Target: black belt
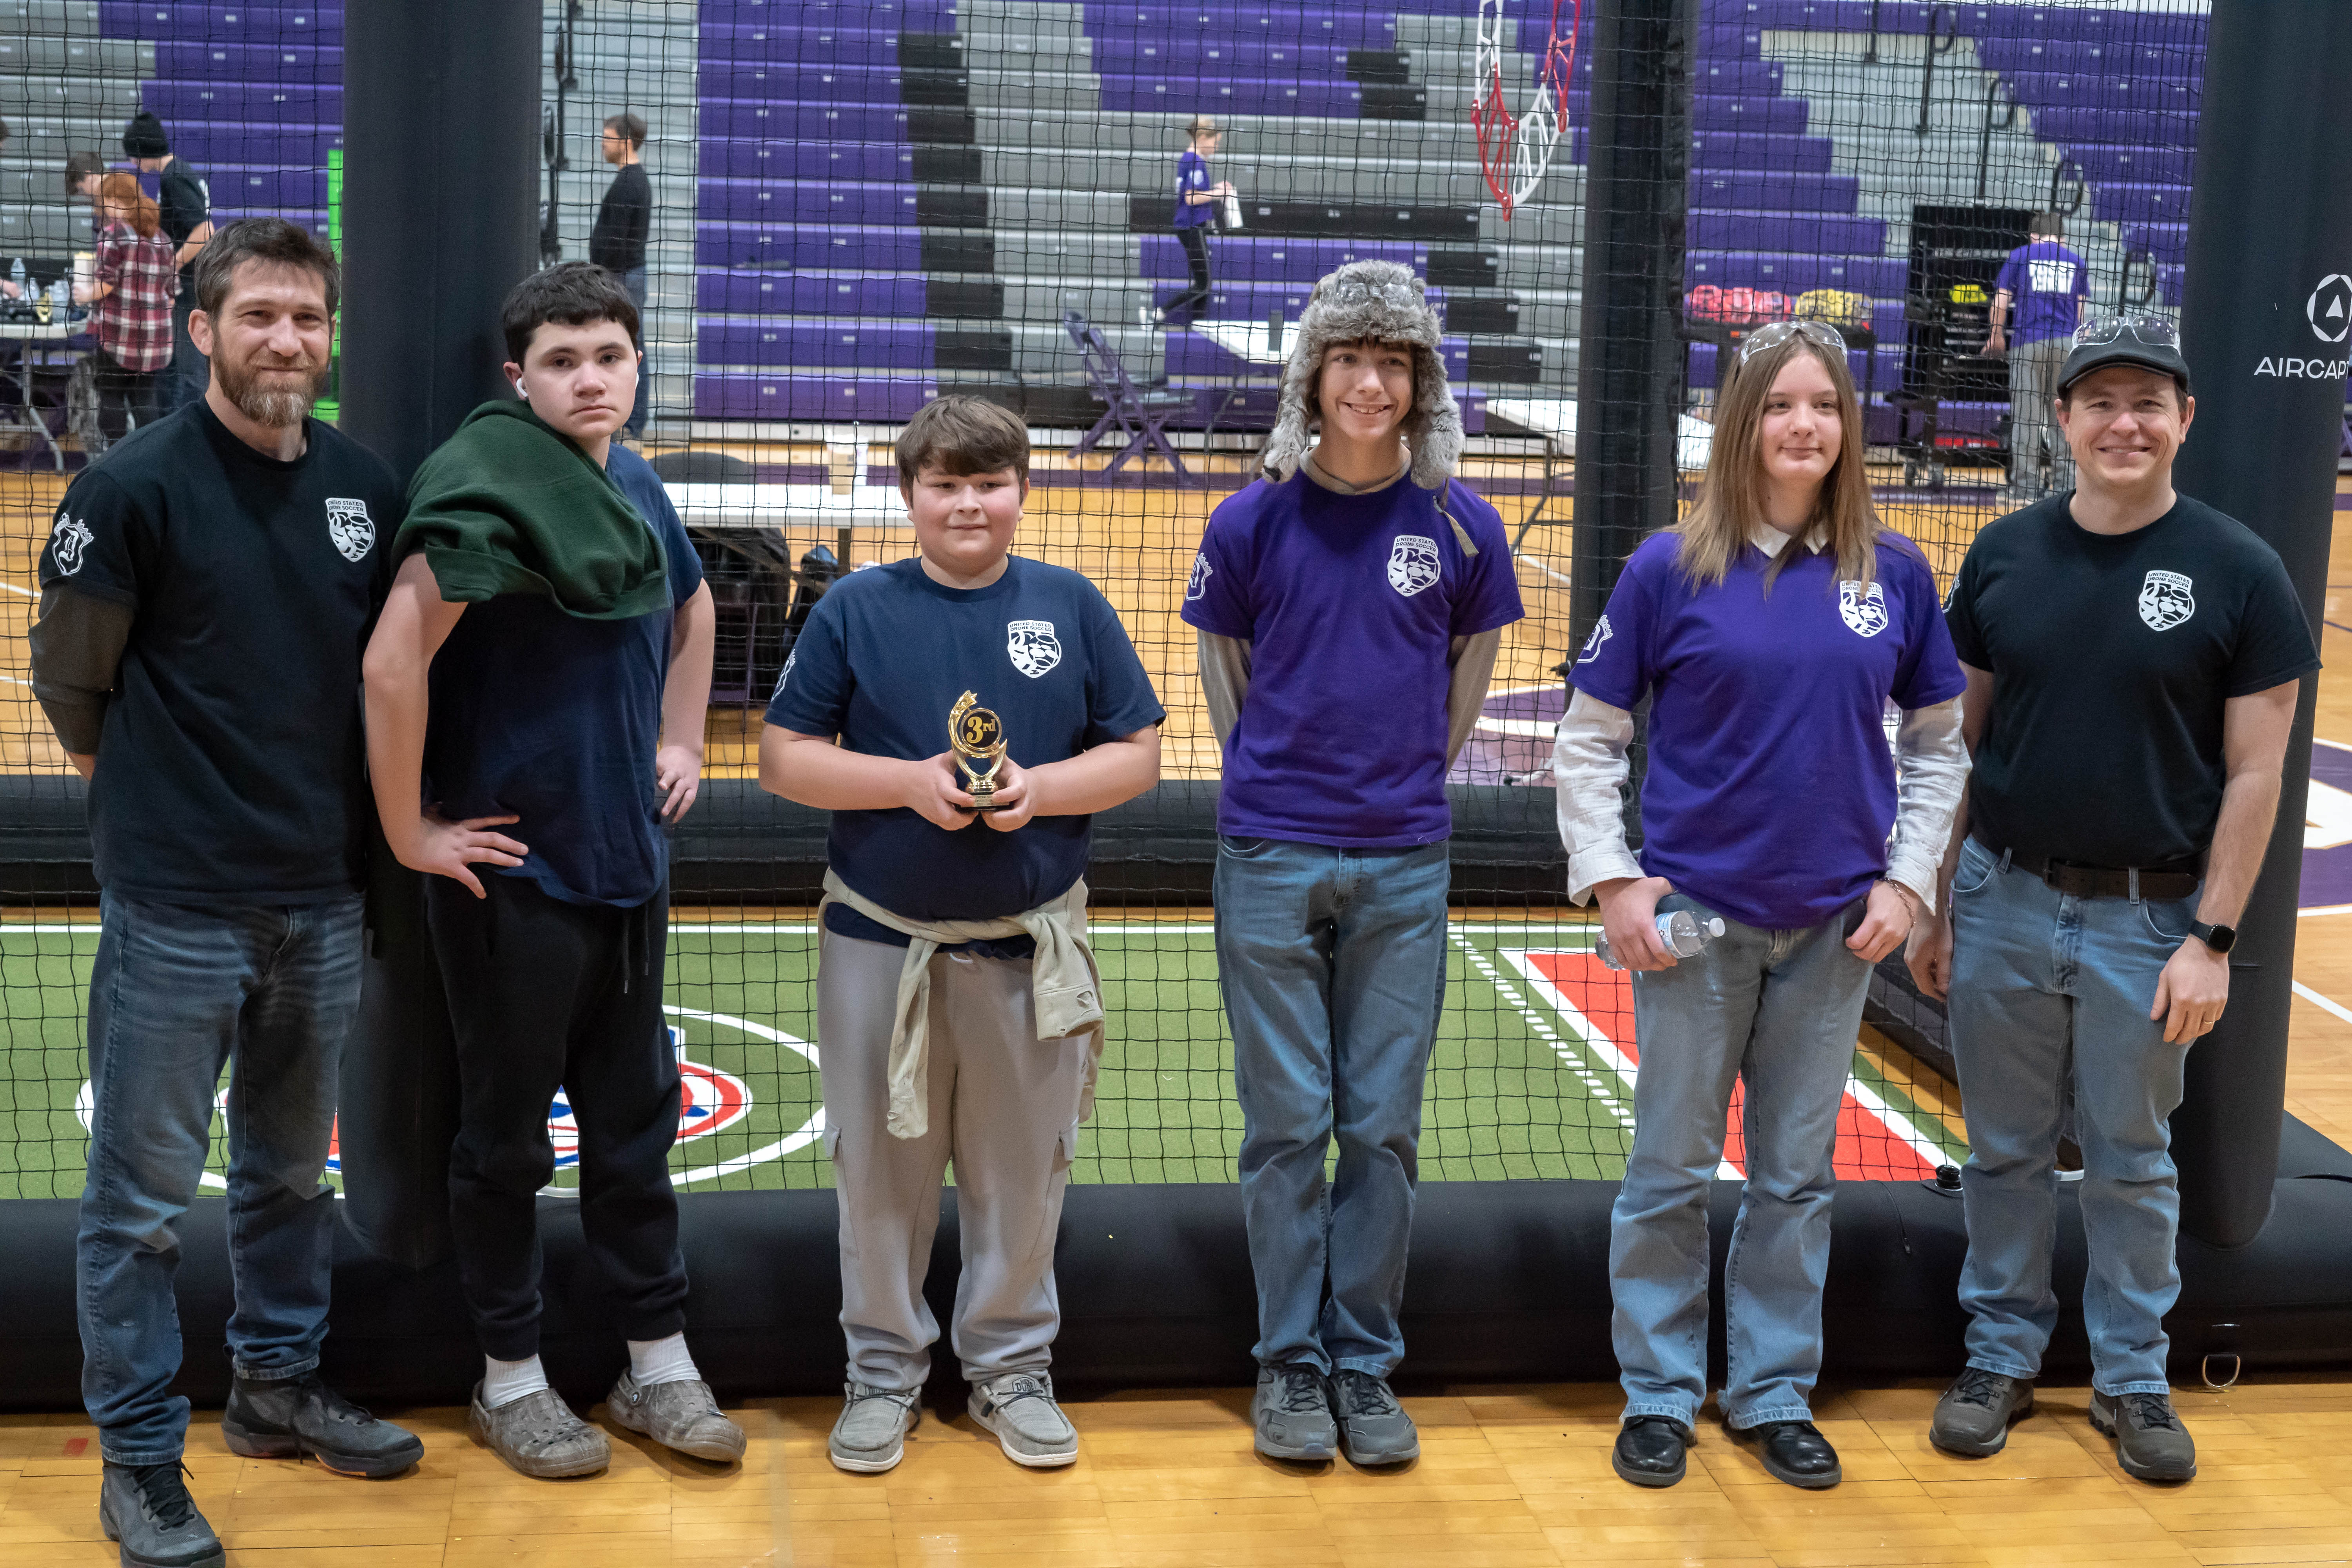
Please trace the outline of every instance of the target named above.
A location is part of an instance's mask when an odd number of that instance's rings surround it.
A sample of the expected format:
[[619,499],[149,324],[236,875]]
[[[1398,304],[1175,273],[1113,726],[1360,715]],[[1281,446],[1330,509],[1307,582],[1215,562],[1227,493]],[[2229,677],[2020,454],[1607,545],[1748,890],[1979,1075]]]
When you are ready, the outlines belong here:
[[2168,900],[2188,898],[2196,893],[2201,883],[2201,868],[2197,861],[2177,861],[2156,867],[2120,868],[2091,866],[2011,851],[1999,851],[1977,840],[2005,867],[2013,867],[2037,877],[2061,894],[2082,898],[2125,897]]

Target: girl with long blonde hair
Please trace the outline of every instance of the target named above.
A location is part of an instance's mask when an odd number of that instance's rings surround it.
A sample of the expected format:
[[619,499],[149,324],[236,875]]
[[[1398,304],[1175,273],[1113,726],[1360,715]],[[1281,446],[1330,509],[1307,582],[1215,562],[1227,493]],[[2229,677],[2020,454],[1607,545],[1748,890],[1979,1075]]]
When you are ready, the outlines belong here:
[[[1964,688],[1926,558],[1879,521],[1869,494],[1862,420],[1842,338],[1826,323],[1778,322],[1746,338],[1719,402],[1702,493],[1683,522],[1647,540],[1630,557],[1570,677],[1574,694],[1555,742],[1558,806],[1574,900],[1599,899],[1607,943],[1632,975],[1639,1070],[1633,1148],[1612,1223],[1612,1335],[1627,1399],[1613,1465],[1626,1481],[1656,1488],[1680,1480],[1706,1387],[1709,1187],[1721,1167],[1734,1084],[1745,1079],[1745,1188],[1726,1274],[1729,1375],[1717,1401],[1725,1423],[1779,1479],[1806,1489],[1837,1484],[1838,1458],[1811,1421],[1808,1400],[1819,1370],[1837,1121],[1872,965],[1898,947],[1929,899],[1966,773],[1956,700]],[[1641,857],[1628,852],[1621,800],[1635,707],[1650,700]],[[1897,757],[1891,757],[1882,720],[1889,702],[1905,710]]]

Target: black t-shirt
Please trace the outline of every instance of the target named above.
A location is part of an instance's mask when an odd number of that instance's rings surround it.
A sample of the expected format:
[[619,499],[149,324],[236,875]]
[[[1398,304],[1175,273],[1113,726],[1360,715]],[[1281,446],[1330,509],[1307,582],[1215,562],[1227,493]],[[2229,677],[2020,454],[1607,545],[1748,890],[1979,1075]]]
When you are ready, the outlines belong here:
[[134,618],[103,726],[89,806],[99,882],[116,894],[161,901],[290,905],[344,896],[361,888],[371,798],[365,776],[360,693],[364,640],[389,582],[383,548],[404,518],[404,491],[384,462],[331,426],[310,421],[304,457],[280,463],[246,446],[200,400],[121,441],[67,490],[39,563],[40,583],[131,607]]
[[[1165,713],[1114,610],[1088,579],[1066,568],[1014,556],[997,583],[961,591],[932,582],[915,557],[853,574],[829,589],[807,620],[767,710],[767,721],[804,735],[830,737],[857,752],[919,761],[948,749],[948,713],[965,689],[1001,717],[1012,760],[1024,768],[1059,761],[1160,722]],[[992,919],[1020,913],[1064,893],[1085,871],[1091,826],[1088,816],[1039,816],[1014,833],[1001,833],[979,822],[950,832],[902,807],[834,812],[828,848],[831,868],[857,892],[905,918],[922,921]]]
[[509,593],[467,606],[432,662],[424,783],[426,798],[449,820],[512,814],[520,819],[508,831],[531,850],[520,867],[484,868],[532,880],[547,894],[568,902],[635,908],[657,891],[668,869],[655,772],[675,614],[703,583],[702,566],[658,477],[643,458],[614,442],[605,470],[664,543],[671,608],[622,620],[585,619],[570,616],[542,595]]
[[2283,564],[2273,549],[2240,522],[2185,495],[2156,522],[2120,537],[2097,534],[2077,526],[2066,509],[2071,490],[1996,521],[1980,531],[1961,566],[1948,605],[1948,622],[1959,659],[1995,677],[1990,721],[1975,755],[1970,785],[1970,831],[1990,847],[2109,868],[2159,866],[2201,854],[2212,838],[2225,782],[2222,745],[2224,701],[2294,679],[2320,666],[2312,633]]
[[643,164],[625,164],[617,173],[601,204],[589,240],[589,260],[617,274],[645,266],[651,207],[650,184]]
[[[204,179],[183,160],[175,158],[161,172],[158,198],[162,228],[176,249],[186,243],[191,234],[209,218],[208,186]],[[193,295],[193,262],[179,268],[180,290],[184,295]]]

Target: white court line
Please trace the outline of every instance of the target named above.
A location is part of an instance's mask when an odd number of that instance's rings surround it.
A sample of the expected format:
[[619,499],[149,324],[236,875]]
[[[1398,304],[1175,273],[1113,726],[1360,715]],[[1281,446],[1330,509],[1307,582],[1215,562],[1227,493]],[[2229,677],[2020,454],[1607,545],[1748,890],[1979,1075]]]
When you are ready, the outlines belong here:
[[2299,982],[2294,980],[2292,984],[2293,993],[2326,1011],[2344,1022],[2352,1025],[2352,1011]]
[[29,597],[37,598],[40,596],[38,592],[5,580],[0,580],[0,588]]
[[[1524,1024],[1557,1054],[1564,1066],[1583,1083],[1588,1092],[1629,1131],[1633,1124],[1630,1110],[1602,1082],[1591,1066],[1528,1004],[1525,998],[1475,944],[1457,932],[1451,939],[1499,994],[1519,1015]],[[1611,1054],[1604,1036],[1570,1007],[1561,1016],[1596,1058]],[[1625,1083],[1627,1092],[1631,1093],[1632,1081],[1620,1058],[1608,1065]],[[1506,952],[1504,956],[1520,968],[1519,955]]]
[[1532,567],[1563,586],[1572,586],[1572,581],[1568,575],[1556,571],[1531,556],[1522,553],[1515,558],[1517,562]]

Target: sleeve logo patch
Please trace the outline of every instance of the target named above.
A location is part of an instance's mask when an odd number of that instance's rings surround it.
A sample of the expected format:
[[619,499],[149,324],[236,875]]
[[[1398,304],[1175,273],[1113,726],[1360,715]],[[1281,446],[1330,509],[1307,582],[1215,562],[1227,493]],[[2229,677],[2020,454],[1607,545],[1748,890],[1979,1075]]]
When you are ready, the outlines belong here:
[[1865,638],[1878,636],[1888,626],[1888,616],[1882,584],[1876,582],[1864,583],[1851,580],[1839,583],[1840,612],[1844,623],[1857,635]]
[[782,698],[797,656],[796,649],[787,658],[780,672],[772,693],[771,701]]
[[85,550],[94,537],[88,525],[61,511],[53,529],[50,543],[59,573],[69,576],[76,574],[85,559]]
[[1062,649],[1051,622],[1040,620],[1015,620],[1008,624],[1008,654],[1014,668],[1025,676],[1034,679],[1044,676],[1058,666],[1062,658]]
[[331,542],[347,561],[357,563],[367,555],[375,543],[375,531],[363,500],[330,497],[325,501],[328,530]]
[[1598,658],[1605,643],[1613,637],[1613,629],[1605,613],[1600,618],[1583,647],[1577,661],[1578,665],[1589,664]]
[[1435,584],[1440,577],[1440,557],[1435,541],[1430,537],[1412,535],[1395,536],[1387,567],[1387,577],[1391,587],[1402,596],[1412,596]]
[[2191,592],[2191,578],[2176,573],[2151,569],[2147,574],[2138,596],[2138,612],[2145,624],[2159,633],[2185,624],[2193,616],[2196,607]]
[[1213,570],[1206,559],[1205,552],[1197,553],[1189,582],[1186,595],[1187,602],[1199,601],[1204,596],[1207,582]]

